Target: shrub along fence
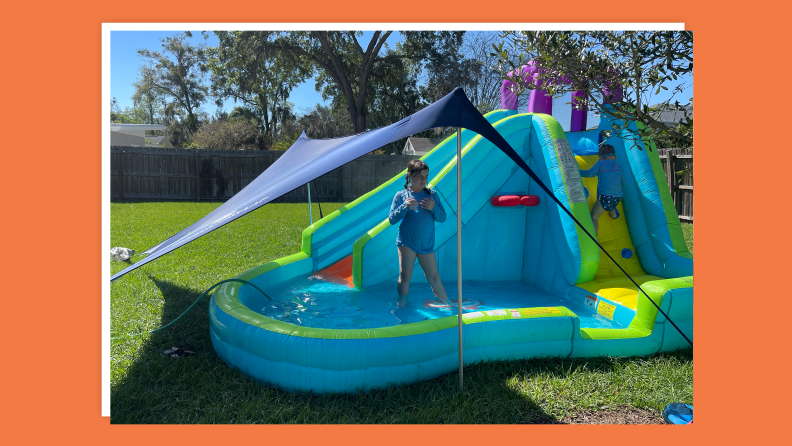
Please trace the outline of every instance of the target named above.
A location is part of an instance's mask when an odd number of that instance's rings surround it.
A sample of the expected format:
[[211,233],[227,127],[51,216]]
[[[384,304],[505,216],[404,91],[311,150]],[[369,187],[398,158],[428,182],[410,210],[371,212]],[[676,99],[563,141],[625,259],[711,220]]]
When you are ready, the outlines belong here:
[[[186,149],[172,149],[111,146],[111,200],[227,200],[240,191],[277,160],[285,152],[277,151],[229,151]],[[323,201],[353,201],[403,171],[410,160],[419,158],[419,156],[401,155],[365,155],[316,179],[311,185],[311,198]],[[304,185],[274,201],[291,202],[307,201],[308,188]]]
[[693,223],[693,156],[692,149],[674,148],[667,149],[658,149],[658,154],[665,173],[668,186],[674,203],[681,222]]

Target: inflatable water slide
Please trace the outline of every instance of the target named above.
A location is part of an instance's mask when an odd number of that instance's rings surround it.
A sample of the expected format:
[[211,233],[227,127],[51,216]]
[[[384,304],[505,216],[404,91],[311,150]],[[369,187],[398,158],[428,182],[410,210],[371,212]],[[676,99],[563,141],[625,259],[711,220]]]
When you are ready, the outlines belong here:
[[[618,206],[620,217],[612,220],[606,212],[600,219],[597,241],[648,295],[643,294],[585,233],[595,234],[589,212],[596,199],[597,178],[581,178],[578,169],[589,169],[597,159],[597,147],[603,140],[599,129],[565,133],[556,119],[546,114],[498,110],[484,116],[584,227],[578,227],[525,172],[491,142],[468,130],[461,131],[461,190],[457,190],[456,135],[448,138],[422,159],[430,166],[429,186],[438,193],[449,218],[436,226],[436,257],[441,277],[450,298],[457,301],[457,237],[462,237],[463,363],[542,357],[636,356],[688,347],[688,343],[650,301],[654,301],[692,340],[693,308],[692,256],[688,251],[655,148],[629,133],[615,134],[603,141],[615,147],[623,178],[624,197]],[[456,306],[448,307],[435,299],[417,263],[413,275],[408,307],[394,306],[399,265],[395,243],[397,228],[386,220],[394,194],[405,186],[403,173],[305,229],[300,252],[247,271],[238,277],[266,291],[269,298],[244,283],[226,283],[216,290],[210,304],[210,333],[216,352],[227,363],[260,382],[294,392],[349,392],[412,383],[458,370],[459,347]],[[613,122],[603,116],[600,128],[611,129]],[[456,215],[461,212],[462,232],[457,234]],[[526,200],[498,200],[503,196],[530,197]],[[457,209],[458,193],[463,207]]]

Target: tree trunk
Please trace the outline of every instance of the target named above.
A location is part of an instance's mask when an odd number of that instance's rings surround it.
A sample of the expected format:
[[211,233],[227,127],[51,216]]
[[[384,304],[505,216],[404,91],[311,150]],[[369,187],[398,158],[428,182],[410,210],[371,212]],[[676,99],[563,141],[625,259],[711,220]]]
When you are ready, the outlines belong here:
[[366,117],[363,113],[359,112],[354,117],[354,133],[362,133],[366,128]]

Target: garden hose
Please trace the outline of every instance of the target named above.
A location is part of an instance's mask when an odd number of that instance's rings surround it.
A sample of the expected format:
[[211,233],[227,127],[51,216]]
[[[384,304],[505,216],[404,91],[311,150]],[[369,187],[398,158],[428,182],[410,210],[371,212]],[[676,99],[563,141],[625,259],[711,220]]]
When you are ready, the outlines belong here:
[[[154,330],[130,335],[126,336],[133,337],[153,333],[164,329],[175,323],[191,310],[198,302],[214,288],[222,284],[229,282],[241,282],[251,286],[260,292],[266,297],[271,300],[273,299],[257,286],[250,282],[242,279],[233,278],[231,279],[227,279],[214,284],[204,292],[199,297],[196,301],[174,320],[167,324]],[[110,339],[117,339],[123,336],[119,336],[113,337],[112,335]]]

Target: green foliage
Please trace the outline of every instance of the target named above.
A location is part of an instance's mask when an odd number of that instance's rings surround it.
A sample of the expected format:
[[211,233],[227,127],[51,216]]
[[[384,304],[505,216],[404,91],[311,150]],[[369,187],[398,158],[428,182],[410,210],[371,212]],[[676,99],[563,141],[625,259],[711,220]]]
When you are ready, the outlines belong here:
[[469,76],[461,85],[470,101],[476,106],[480,113],[484,114],[500,108],[500,91],[503,80],[499,72],[490,68],[497,63],[498,57],[490,54],[492,44],[496,42],[499,37],[497,32],[466,32],[461,52],[467,61],[471,61],[478,65],[469,69]]
[[[500,59],[495,67],[504,77],[516,82],[516,93],[521,94],[527,90],[542,89],[554,96],[560,96],[569,91],[584,90],[587,98],[572,105],[602,110],[607,103],[612,107],[603,112],[628,122],[637,120],[645,125],[640,134],[644,137],[664,137],[673,138],[683,142],[682,147],[691,147],[693,140],[693,119],[686,113],[679,123],[667,124],[658,119],[661,112],[679,106],[678,100],[668,100],[650,108],[651,97],[668,88],[665,83],[693,74],[693,36],[691,31],[647,31],[643,32],[599,31],[569,32],[527,31],[511,31],[502,34],[503,42],[493,46],[492,54]],[[539,86],[530,81],[527,86],[516,68],[533,59],[543,70],[537,75]],[[625,94],[620,102],[614,102],[607,94],[608,89],[612,90],[621,85]],[[689,85],[681,83],[674,88],[672,96],[683,93]],[[509,72],[516,73],[508,77]]]
[[281,135],[279,140],[272,146],[271,150],[280,151],[285,151],[289,149],[299,137],[301,135],[297,132],[287,133],[283,132]]
[[[150,139],[146,138],[145,140],[144,138],[144,143],[154,145],[154,142]],[[160,148],[164,148],[165,146],[165,145],[161,143],[157,143],[156,146]]]
[[282,57],[295,59],[303,57],[319,70],[316,86],[317,91],[321,91],[325,99],[332,99],[334,108],[345,107],[349,114],[355,134],[371,128],[368,119],[371,115],[375,122],[394,121],[391,117],[412,113],[418,106],[415,100],[417,94],[413,75],[421,69],[419,62],[432,57],[441,57],[450,51],[455,51],[453,43],[459,40],[464,32],[404,32],[406,39],[403,45],[395,49],[390,49],[385,42],[393,31],[375,31],[365,48],[357,41],[363,32],[343,31],[318,31],[308,32],[296,31],[279,35],[273,42],[273,48]]
[[111,108],[110,121],[111,123],[126,124],[145,124],[145,111],[141,106],[133,107],[127,107],[122,110],[118,104],[118,100],[114,97],[111,101]]
[[140,66],[138,79],[134,82],[135,92],[132,97],[134,108],[138,108],[143,112],[145,124],[160,124],[161,120],[161,115],[166,104],[166,98],[159,88],[155,87],[155,80],[158,75],[152,64]]
[[[463,88],[468,98],[483,115],[500,107],[500,87],[503,80],[500,73],[490,68],[497,63],[498,57],[489,54],[491,47],[499,39],[498,32],[465,32],[459,47],[459,41],[445,54],[440,54],[436,51],[430,53],[432,56],[424,66],[425,86],[421,87],[422,106],[428,105],[449,93],[456,87]],[[445,138],[456,132],[456,128],[438,128],[425,131],[415,135],[416,137]]]
[[[465,31],[402,31],[405,41],[390,49],[384,42],[391,32],[375,33],[364,50],[357,40],[361,32],[299,32],[280,37],[276,44],[280,50],[304,55],[314,62],[319,69],[316,86],[325,99],[331,99],[333,112],[345,109],[350,117],[352,131],[344,134],[355,133],[393,123],[415,112],[460,86],[464,88],[473,102],[485,113],[499,106],[499,74],[485,68],[479,61],[486,60],[486,46],[496,35],[492,33],[477,33],[463,46]],[[397,141],[379,150],[383,153],[401,153],[404,141]],[[417,82],[421,75],[426,76],[426,86],[418,87]],[[330,133],[313,128],[315,134]]]
[[296,128],[305,130],[308,137],[312,139],[317,139],[334,138],[348,135],[353,133],[353,127],[348,113],[340,107],[324,106],[317,104],[313,109],[296,119]]
[[[364,51],[357,39],[363,32],[343,31],[317,31],[309,32],[297,31],[282,34],[275,40],[273,48],[284,58],[294,60],[302,58],[320,70],[317,77],[316,90],[322,92],[325,99],[332,94],[334,105],[338,106],[343,101],[349,113],[354,132],[358,133],[367,129],[366,122],[367,109],[366,102],[369,82],[372,70],[378,62],[396,57],[391,55],[382,58],[378,56],[385,43],[392,31],[382,32],[377,30]],[[333,85],[329,88],[324,88],[326,84]]]
[[675,134],[667,133],[660,133],[654,136],[653,141],[657,148],[686,148],[689,141],[685,138],[679,137],[675,135],[684,133],[688,131],[683,125],[677,124],[672,126],[676,133]]
[[[126,111],[116,110],[111,117],[116,122],[157,123],[165,125],[173,146],[190,146],[198,127],[209,119],[199,106],[211,96],[218,105],[229,98],[240,104],[226,116],[216,116],[219,120],[251,119],[260,127],[255,143],[260,148],[282,148],[292,142],[303,128],[313,138],[338,137],[393,123],[413,113],[458,86],[462,86],[479,109],[485,113],[497,107],[499,80],[478,63],[487,57],[484,50],[494,33],[474,33],[480,38],[469,41],[460,49],[466,34],[462,31],[405,31],[405,41],[391,48],[385,42],[392,31],[376,31],[369,43],[358,42],[363,32],[331,32],[217,31],[218,45],[214,47],[192,46],[186,40],[190,33],[164,39],[162,52],[138,51],[144,62],[135,85],[134,108]],[[316,72],[316,87],[331,104],[329,108],[314,108],[299,119],[294,112],[294,105],[288,99],[293,88]],[[381,149],[382,153],[399,153],[403,147],[403,140]],[[423,74],[429,79],[428,86],[419,88],[417,84]],[[202,83],[204,74],[210,75],[210,89]]]
[[241,120],[252,121],[259,125],[260,125],[260,117],[257,112],[250,108],[242,106],[237,106],[227,115],[226,120]]
[[405,31],[401,33],[406,37],[404,46],[405,50],[425,55],[422,59],[423,67],[426,73],[426,85],[421,87],[421,97],[425,104],[433,103],[449,93],[455,88],[467,84],[467,80],[473,77],[475,71],[479,70],[479,65],[474,61],[465,58],[460,52],[465,31],[443,31],[436,34],[430,31]]
[[255,141],[259,132],[256,124],[251,120],[240,119],[226,120],[218,120],[203,123],[196,133],[193,136],[192,140],[197,148],[212,150],[255,150],[259,148]]
[[272,145],[280,131],[279,125],[293,117],[288,99],[292,90],[312,74],[312,65],[303,57],[279,57],[273,46],[273,41],[283,33],[272,31],[214,31],[219,41],[218,46],[208,48],[205,68],[211,75],[211,90],[219,107],[226,99],[231,98],[242,103],[247,116],[252,115],[260,126],[262,146],[267,147]]
[[176,135],[176,141],[171,140],[174,144],[179,144],[187,140],[200,127],[200,106],[206,99],[209,90],[203,83],[203,75],[201,68],[205,61],[205,50],[203,46],[193,47],[186,39],[190,34],[188,33],[162,39],[162,52],[152,52],[147,49],[138,50],[138,54],[148,65],[141,81],[144,89],[154,90],[169,101],[163,113],[168,125],[173,124],[175,117],[179,116],[181,122],[168,132],[172,135]]

